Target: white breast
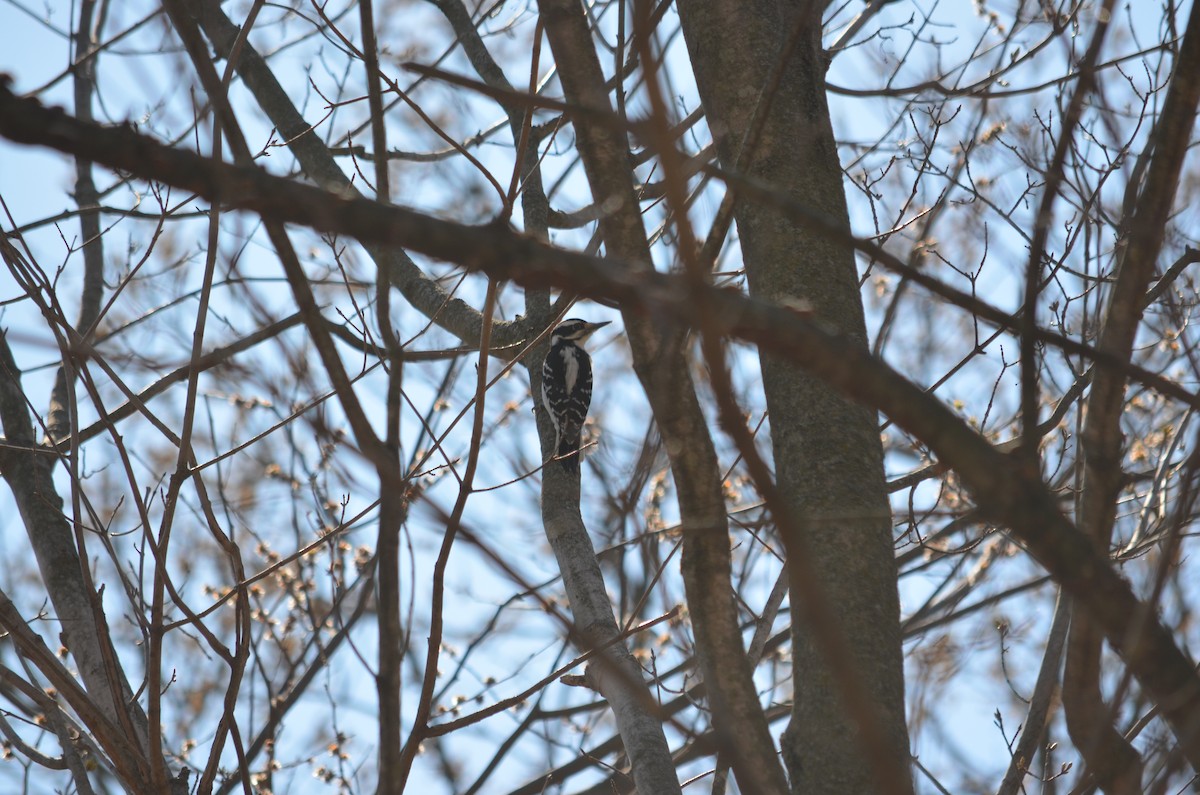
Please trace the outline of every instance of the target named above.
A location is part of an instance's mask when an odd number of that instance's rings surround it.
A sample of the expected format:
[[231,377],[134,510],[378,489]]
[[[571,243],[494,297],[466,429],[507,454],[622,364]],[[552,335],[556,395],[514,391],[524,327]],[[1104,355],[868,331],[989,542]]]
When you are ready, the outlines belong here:
[[572,394],[575,390],[579,372],[579,364],[577,351],[573,346],[564,348],[562,356],[565,367],[564,380],[567,394]]

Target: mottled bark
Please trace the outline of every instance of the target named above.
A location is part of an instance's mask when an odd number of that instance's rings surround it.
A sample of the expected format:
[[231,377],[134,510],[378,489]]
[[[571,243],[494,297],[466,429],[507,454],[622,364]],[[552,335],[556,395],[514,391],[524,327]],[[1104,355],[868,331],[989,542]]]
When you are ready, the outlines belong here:
[[[869,692],[897,758],[908,760],[898,599],[890,519],[875,412],[855,404],[813,376],[773,356],[762,355],[764,384],[778,484],[796,515],[817,572],[855,656],[862,684]],[[824,92],[825,55],[821,47],[819,14],[782,14],[772,3],[758,3],[752,11],[742,3],[683,0],[678,5],[706,116],[723,167],[767,181],[797,203],[849,230],[841,172]],[[796,224],[780,209],[743,199],[733,207],[752,296],[775,302],[807,301],[821,322],[866,346],[866,334],[853,250],[845,241]],[[794,627],[795,703],[784,747],[794,792],[862,793],[871,789],[871,767],[860,758],[859,746],[821,652],[800,625]],[[780,58],[787,58],[777,82],[770,80]],[[756,111],[762,115],[760,128],[754,125]]]

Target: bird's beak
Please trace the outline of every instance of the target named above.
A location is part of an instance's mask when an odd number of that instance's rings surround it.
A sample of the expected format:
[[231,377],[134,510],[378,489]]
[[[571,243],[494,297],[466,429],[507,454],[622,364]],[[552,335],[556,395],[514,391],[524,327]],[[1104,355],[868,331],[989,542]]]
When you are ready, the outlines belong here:
[[602,321],[604,322],[589,323],[585,337],[589,337],[596,331],[605,326],[609,325],[612,321]]

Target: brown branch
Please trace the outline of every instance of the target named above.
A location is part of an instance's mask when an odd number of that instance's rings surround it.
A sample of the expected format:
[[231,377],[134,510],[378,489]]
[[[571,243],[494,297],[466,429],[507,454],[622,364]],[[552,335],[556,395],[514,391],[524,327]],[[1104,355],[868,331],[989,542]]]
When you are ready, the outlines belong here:
[[[76,327],[88,339],[99,317],[103,286],[104,254],[100,223],[99,196],[92,174],[92,163],[84,158],[75,157],[76,177],[74,199],[80,210],[80,224],[84,265],[84,278],[79,317]],[[96,87],[97,56],[93,57],[97,44],[93,20],[96,7],[95,0],[83,0],[80,5],[78,25],[73,37],[76,62],[72,70],[75,115],[85,121],[93,121],[92,100]],[[76,377],[68,361],[57,372],[49,406],[48,436],[57,443],[71,433],[70,419],[71,407],[67,380]]]
[[459,492],[447,523],[433,573],[429,629],[424,676],[422,683],[412,732],[398,753],[392,773],[398,792],[402,792],[421,744],[426,735],[431,712],[443,641],[445,584],[445,576],[453,544],[460,528],[464,509],[473,489],[486,417],[485,411],[487,391],[489,384],[487,364],[497,289],[497,284],[493,279],[488,286],[483,312],[484,324],[479,346],[479,359],[477,366],[473,422],[466,466],[459,485]]
[[[224,364],[236,355],[301,323],[300,315],[296,313],[260,329],[226,346],[215,349],[168,373],[137,393],[138,402],[128,401],[109,412],[106,417],[80,430],[79,441],[87,441],[106,432],[111,424],[121,421],[139,412],[149,400],[165,392],[170,386],[184,381],[193,370],[202,372]],[[95,355],[94,351],[83,346],[89,355]],[[60,443],[60,450],[64,443]]]
[[[21,143],[44,146],[69,153],[83,151],[108,167],[191,190],[204,198],[324,232],[347,235],[372,245],[401,246],[501,278],[517,280],[526,287],[576,289],[580,294],[611,303],[634,298],[649,275],[623,265],[621,258],[600,259],[543,245],[498,223],[471,227],[400,207],[385,207],[371,201],[330,192],[271,175],[261,169],[214,162],[190,152],[165,146],[128,128],[82,124],[62,111],[12,94],[0,74],[0,135]],[[756,180],[713,170],[716,175],[734,184],[753,199],[774,203],[788,211],[791,219],[852,242],[858,250],[988,323],[1016,332],[1019,320],[984,301],[961,292],[904,263],[869,240],[857,239]],[[1127,376],[1186,405],[1200,409],[1200,399],[1174,381],[1055,332],[1039,329],[1037,339],[1122,370]]]
[[[731,555],[722,495],[714,495],[711,487],[723,479],[708,470],[717,469],[713,445],[706,428],[662,419],[662,402],[656,412],[672,462],[672,473],[694,479],[679,486],[681,515],[720,512],[724,526],[687,526],[686,517],[681,567],[695,632],[698,656],[708,689],[714,729],[722,744],[717,766],[732,766],[740,788],[751,793],[787,792],[787,782],[753,683],[753,666],[745,651],[733,598]],[[824,652],[843,653],[841,663],[849,660],[846,640],[830,620],[833,615],[794,531],[793,517],[781,501],[734,397],[720,331],[705,322],[700,338],[723,428],[733,437],[741,458],[777,522],[788,549],[788,576],[807,628],[821,639]],[[693,299],[703,300],[704,288],[711,285],[712,261],[703,260],[687,215],[687,175],[682,157],[672,142],[667,104],[657,71],[647,4],[634,4],[634,43],[646,74],[645,82],[653,113],[651,119],[654,146],[663,170],[666,193]],[[743,155],[750,158],[778,83],[769,82],[744,139]],[[852,708],[862,705],[854,665],[841,665],[843,692]],[[715,780],[723,787],[723,772]],[[862,736],[873,736],[869,726]],[[868,712],[863,719],[874,725]],[[867,758],[880,759],[878,752]]]
[[1060,593],[1041,665],[1025,719],[1022,724],[1020,737],[1003,780],[998,791],[998,795],[1016,795],[1023,790],[1024,778],[1030,767],[1039,742],[1042,738],[1051,709],[1055,688],[1057,682],[1070,619],[1069,600]]
[[1034,461],[1037,456],[1039,438],[1036,431],[1040,401],[1036,331],[1038,297],[1042,288],[1043,259],[1059,191],[1066,179],[1064,171],[1067,156],[1073,145],[1076,128],[1080,125],[1085,100],[1095,88],[1096,65],[1109,25],[1115,0],[1104,0],[1103,6],[1096,16],[1097,22],[1079,70],[1080,76],[1063,118],[1062,128],[1049,165],[1044,175],[1045,184],[1038,209],[1034,217],[1034,227],[1026,269],[1019,335],[1020,365],[1020,401],[1021,441],[1019,452]]
[[[361,451],[375,467],[385,499],[379,516],[380,533],[397,532],[405,511],[397,505],[403,490],[397,450],[390,450],[375,434],[359,400],[318,307],[310,284],[281,221],[264,217],[266,232],[278,255],[297,306]],[[184,11],[181,0],[168,0],[164,5],[182,41],[215,110],[217,121],[237,161],[244,167],[254,163],[225,89],[205,51],[198,27]],[[225,738],[231,734],[240,764],[245,764],[244,750],[231,711],[248,659],[249,600],[243,595],[237,602],[238,643],[226,693],[226,713],[218,726],[209,763],[199,787],[204,792],[210,791]],[[174,500],[169,499],[189,472],[211,532],[226,555],[237,581],[246,579],[239,548],[219,527],[193,452],[187,440],[180,448],[179,469],[170,482],[160,544],[165,547]],[[153,662],[154,642],[161,631],[161,621],[151,625],[151,653]],[[240,37],[232,46],[241,47],[243,56],[251,50]],[[151,708],[155,706],[158,693],[151,692]],[[196,339],[200,340],[203,326],[197,325]],[[155,607],[159,603],[157,573]],[[192,356],[199,357],[199,349],[195,346]],[[159,730],[152,719],[151,732]],[[194,390],[195,375],[189,381]],[[210,240],[210,252],[216,244]]]
[[[912,792],[910,754],[904,719],[903,674],[896,572],[877,418],[798,368],[760,349],[761,387],[771,419],[772,473],[756,450],[731,390],[719,334],[705,329],[701,340],[723,429],[734,438],[748,470],[779,526],[797,618],[793,623],[793,666],[797,673],[792,718],[780,744],[793,791],[847,791]],[[763,180],[794,204],[820,214],[839,236],[788,222],[785,207],[760,201],[734,183],[726,182],[750,294],[779,302],[808,302],[815,319],[866,343],[866,331],[853,249],[846,240],[850,227],[840,166],[822,81],[829,61],[821,46],[820,2],[788,3],[743,16],[735,4],[679,0],[680,21],[709,124],[723,170]],[[723,232],[718,226],[705,254],[716,255]]]
[[[66,633],[83,682],[102,714],[141,746],[146,740],[146,720],[119,665],[87,565],[82,563],[83,541],[62,514],[63,501],[52,479],[56,457],[33,454],[33,429],[17,369],[6,340],[0,339],[0,378],[3,382],[0,415],[7,437],[28,450],[5,450],[0,465],[13,492],[44,582]],[[75,483],[79,482],[78,431],[74,393],[76,369],[63,331],[67,324],[49,319],[64,356],[50,395],[46,436],[55,441],[70,440],[70,450],[64,458]],[[103,287],[103,253],[99,209],[80,211],[84,275],[77,328],[90,337],[99,316]],[[73,68],[74,103],[78,117],[92,121],[92,99],[96,89],[95,2],[83,1],[73,39],[79,63]],[[92,163],[85,157],[75,157],[75,201],[81,208],[98,206],[99,197],[92,174]],[[14,271],[33,268],[7,241],[0,241],[5,263]],[[71,490],[73,526],[79,528],[81,511],[78,490]],[[38,301],[44,313],[48,306]]]
[[[118,776],[135,792],[141,792],[146,781],[146,759],[137,746],[138,738],[130,737],[103,713],[92,695],[84,691],[70,671],[60,662],[41,637],[29,627],[7,595],[0,591],[0,624],[20,651],[47,679],[88,728],[114,764]],[[19,679],[8,682],[19,687],[26,684]],[[0,666],[0,674],[8,673],[8,669]]]
[[[1175,197],[1182,165],[1188,150],[1200,93],[1200,9],[1192,8],[1163,108],[1150,138],[1151,160],[1140,195],[1131,186],[1121,225],[1124,237],[1118,258],[1116,283],[1111,287],[1097,348],[1120,363],[1130,361],[1137,331]],[[1138,753],[1112,724],[1114,709],[1106,705],[1101,691],[1101,631],[1089,616],[1079,615],[1072,623],[1068,641],[1063,700],[1069,733],[1100,786],[1110,793],[1135,793],[1141,791],[1142,765]],[[1121,423],[1125,402],[1126,371],[1100,361],[1095,368],[1082,431],[1083,481],[1079,502],[1079,528],[1092,539],[1098,553],[1106,554],[1112,538],[1119,496],[1125,484]],[[1136,614],[1133,621],[1143,620],[1143,614]]]
[[[97,596],[86,586],[74,534],[63,513],[63,502],[53,481],[52,468],[58,457],[35,454],[34,427],[29,416],[29,404],[20,384],[20,374],[5,337],[0,332],[0,418],[7,441],[13,445],[0,450],[0,469],[12,493],[38,563],[38,567],[60,623],[64,645],[70,649],[90,698],[89,706],[112,725],[126,726],[132,718],[126,710],[141,712],[134,703],[127,705],[116,693],[128,691],[122,673],[109,665],[115,658],[109,637],[98,620]],[[146,761],[139,750],[126,756],[120,771],[128,783],[139,781]],[[138,746],[141,739],[137,734],[120,731]],[[99,728],[93,719],[90,724]]]

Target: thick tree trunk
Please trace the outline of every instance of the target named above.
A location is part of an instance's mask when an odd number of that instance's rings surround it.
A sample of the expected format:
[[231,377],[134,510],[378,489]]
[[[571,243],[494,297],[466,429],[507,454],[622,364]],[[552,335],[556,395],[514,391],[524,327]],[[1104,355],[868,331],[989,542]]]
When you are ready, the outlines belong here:
[[[898,759],[908,760],[899,610],[889,511],[876,413],[849,402],[820,381],[771,356],[762,359],[777,479],[809,537],[805,540],[842,630],[854,650],[861,686],[867,690]],[[804,205],[849,228],[842,177],[824,92],[825,61],[820,41],[819,14],[783,16],[772,3],[757,3],[753,9],[729,0],[680,0],[679,9],[705,112],[723,166],[768,181]],[[806,300],[821,321],[866,345],[866,333],[853,252],[848,246],[796,224],[771,207],[740,200],[734,207],[751,294],[771,301]],[[862,759],[853,727],[839,702],[831,673],[802,625],[794,626],[795,702],[783,749],[794,793],[851,793],[873,791],[870,761]],[[747,156],[741,152],[760,101],[771,103],[763,126]],[[772,71],[786,48],[792,51],[776,88],[770,88]]]

